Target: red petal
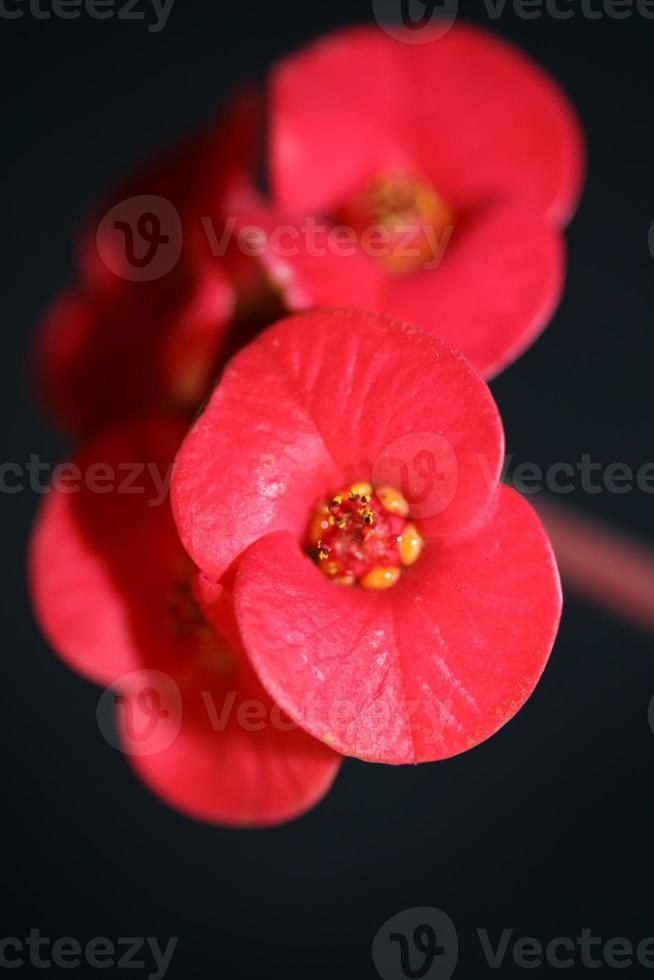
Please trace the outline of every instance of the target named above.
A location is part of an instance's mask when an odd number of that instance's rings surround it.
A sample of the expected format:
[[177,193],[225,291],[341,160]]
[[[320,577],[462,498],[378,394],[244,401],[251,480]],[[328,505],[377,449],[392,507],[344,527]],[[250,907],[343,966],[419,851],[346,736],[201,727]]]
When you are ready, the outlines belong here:
[[272,697],[303,727],[342,753],[385,763],[421,762],[445,758],[470,748],[492,735],[523,706],[544,669],[556,634],[561,606],[559,579],[549,542],[532,508],[514,492],[502,486],[484,524],[458,543],[430,541],[424,554],[391,591],[373,594],[333,584],[316,568],[288,534],[272,534],[253,545],[240,561],[235,587],[235,606],[243,641],[254,666]]
[[190,555],[206,575],[217,580],[252,541],[270,529],[286,528],[303,535],[310,505],[328,487],[340,485],[341,475],[311,417],[285,373],[259,339],[233,358],[205,409],[184,442],[176,460],[172,489],[173,510],[182,541]]
[[484,508],[492,494],[503,458],[503,435],[497,411],[489,391],[467,362],[447,345],[403,323],[379,315],[353,311],[318,311],[286,319],[269,329],[232,361],[203,413],[179,451],[173,482],[173,507],[181,537],[191,557],[207,576],[217,580],[249,544],[272,530],[290,530],[298,539],[305,535],[312,507],[324,496],[339,489],[344,480],[371,480],[378,485],[399,484],[427,533],[442,534],[465,528]]
[[[258,143],[260,101],[246,91],[231,104],[220,119],[185,142],[161,155],[152,165],[127,180],[111,194],[85,228],[79,250],[82,284],[58,298],[46,313],[36,348],[37,382],[46,405],[64,425],[81,433],[141,413],[182,405],[196,407],[211,381],[235,300],[234,287],[228,279],[226,257],[212,254],[213,242],[207,227],[219,237],[224,223],[227,196],[250,181]],[[151,210],[168,244],[157,247],[143,269],[127,262],[128,232]],[[134,234],[134,255],[146,257],[142,241]]]
[[159,281],[125,283],[122,289],[107,292],[72,290],[60,296],[45,314],[35,352],[36,383],[42,399],[60,423],[76,431],[86,432],[108,422],[121,420],[145,411],[176,405],[195,405],[205,392],[226,330],[233,303],[232,290],[219,267],[193,270],[181,269]]
[[[437,266],[403,277],[386,273],[378,258],[367,256],[356,247],[354,254],[338,254],[328,242],[329,223],[321,222],[324,231],[307,236],[305,219],[290,219],[242,198],[236,204],[240,212],[236,227],[258,227],[262,234],[262,262],[271,280],[283,293],[289,307],[296,310],[325,306],[343,306],[377,310],[408,321],[456,346],[482,375],[490,379],[519,356],[536,338],[552,316],[560,298],[564,273],[564,246],[562,236],[547,223],[538,211],[504,202],[474,208],[443,243],[442,259]],[[283,229],[282,238],[274,238]]]
[[269,280],[281,293],[288,309],[299,311],[318,306],[359,308],[383,311],[387,276],[380,262],[370,259],[355,244],[346,246],[340,254],[330,243],[329,236],[333,233],[331,221],[310,219],[311,225],[307,225],[307,219],[274,211],[266,203],[247,192],[232,197],[231,202],[236,220],[235,232],[258,238],[256,256]]
[[271,153],[275,191],[282,206],[312,212],[329,210],[367,176],[404,165],[420,168],[449,203],[457,208],[504,194],[539,208],[556,222],[564,223],[576,205],[583,173],[583,146],[578,124],[566,98],[549,76],[519,51],[488,32],[458,23],[444,37],[425,45],[402,44],[372,27],[341,30],[282,61],[273,75],[272,96]]
[[30,579],[32,602],[37,620],[49,643],[72,668],[94,682],[105,685],[118,676],[142,666],[131,641],[129,619],[119,591],[113,584],[111,572],[80,530],[71,498],[62,494],[52,493],[42,502],[32,536],[30,551]]
[[275,195],[282,207],[310,213],[329,212],[350,192],[367,177],[389,166],[399,166],[411,161],[411,121],[412,103],[415,96],[405,75],[402,45],[392,42],[376,27],[343,30],[322,38],[280,62],[272,73],[270,103],[270,165]]
[[[44,633],[63,659],[93,681],[113,685],[124,744],[138,773],[164,799],[193,817],[233,824],[268,824],[295,817],[315,803],[327,790],[340,766],[340,757],[284,718],[262,687],[242,650],[228,600],[216,586],[196,590],[205,619],[192,605],[183,616],[193,569],[178,539],[167,498],[161,499],[161,487],[143,473],[126,485],[130,463],[146,463],[164,481],[184,427],[161,419],[118,430],[91,443],[76,461],[84,478],[79,493],[52,492],[45,500],[31,541],[30,574],[33,602]],[[112,467],[117,476],[110,493],[94,492],[89,468],[94,462]],[[215,711],[220,716],[226,701],[230,718],[223,730],[215,727]],[[153,689],[167,717],[149,710]],[[264,716],[266,726],[252,728],[252,710]],[[211,622],[228,637],[229,644],[217,638]]]
[[519,49],[497,36],[471,25],[460,24],[433,45],[421,45],[407,57],[413,74],[413,90],[448,93],[442,98],[415,100],[415,123],[419,141],[418,157],[433,180],[455,207],[458,201],[484,200],[502,195],[542,210],[553,223],[564,226],[576,208],[584,176],[584,140],[576,114],[565,94],[550,75]]
[[148,730],[148,714],[139,713],[138,692],[128,693],[133,708],[119,709],[118,718],[124,748],[135,771],[149,788],[168,804],[197,819],[237,826],[265,826],[293,819],[316,804],[330,788],[343,758],[297,726],[276,706],[258,680],[240,644],[230,650],[235,659],[232,670],[195,659],[174,678],[182,704],[170,703],[170,681],[165,676],[154,679],[154,688],[159,692],[160,704],[169,716],[159,719],[147,738],[142,737]]
[[429,332],[434,332],[460,350],[484,377],[491,378],[511,363],[534,341],[550,320],[558,304],[563,286],[565,259],[563,238],[537,214],[521,206],[498,204],[478,209],[454,232],[438,268],[424,271],[414,277],[387,278],[382,309],[392,315],[402,316]]
[[[186,427],[174,421],[157,420],[108,434],[88,445],[71,463],[79,468],[78,491],[52,490],[43,501],[30,543],[30,584],[36,615],[46,636],[59,655],[77,671],[100,684],[111,683],[127,671],[165,663],[179,654],[179,642],[165,626],[163,601],[169,591],[191,571],[179,543],[166,498],[157,506],[149,506],[161,497],[161,486],[152,480],[152,471],[164,482]],[[149,475],[143,464],[152,466]]]

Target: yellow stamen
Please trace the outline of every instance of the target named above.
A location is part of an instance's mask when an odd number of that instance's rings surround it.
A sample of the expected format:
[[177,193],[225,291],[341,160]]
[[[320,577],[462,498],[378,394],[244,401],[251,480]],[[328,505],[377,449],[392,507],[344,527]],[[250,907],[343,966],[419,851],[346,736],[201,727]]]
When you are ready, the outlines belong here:
[[[348,494],[351,500],[355,495],[360,498],[372,496],[373,488],[369,483],[359,482],[351,485],[348,490]],[[361,499],[362,504],[368,501]]]
[[398,581],[401,571],[399,567],[395,566],[377,566],[360,579],[360,583],[362,587],[372,590],[382,590],[390,588]]
[[384,508],[389,511],[403,517],[409,516],[409,504],[405,499],[398,491],[391,487],[381,487],[376,490],[377,496]]
[[312,518],[309,526],[308,537],[308,542],[311,547],[318,547],[322,536],[329,526],[329,514],[327,506],[323,506]]
[[412,565],[419,558],[424,546],[424,540],[413,523],[408,523],[403,532],[398,538],[398,547],[402,564],[406,566]]
[[419,175],[406,172],[391,171],[369,178],[348,204],[342,215],[345,224],[350,224],[362,234],[370,227],[382,226],[390,238],[388,250],[378,257],[389,273],[403,275],[416,272],[422,268],[434,268],[448,243],[454,227],[454,214],[429,181]]

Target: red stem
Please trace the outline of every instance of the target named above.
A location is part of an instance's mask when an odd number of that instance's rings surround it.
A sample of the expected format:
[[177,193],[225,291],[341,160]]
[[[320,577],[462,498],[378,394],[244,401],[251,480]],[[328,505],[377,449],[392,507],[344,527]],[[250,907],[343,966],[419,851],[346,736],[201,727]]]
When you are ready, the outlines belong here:
[[645,546],[628,539],[597,521],[580,515],[549,501],[537,501],[531,498],[548,532],[556,555],[564,585],[610,609],[614,612],[650,630],[654,630],[654,552]]

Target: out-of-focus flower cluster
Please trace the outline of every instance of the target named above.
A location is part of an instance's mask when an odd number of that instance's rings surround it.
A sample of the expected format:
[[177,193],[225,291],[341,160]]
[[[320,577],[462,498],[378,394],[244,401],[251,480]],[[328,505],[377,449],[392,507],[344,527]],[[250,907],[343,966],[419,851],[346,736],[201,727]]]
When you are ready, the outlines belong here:
[[551,317],[560,296],[564,266],[562,228],[574,209],[582,178],[582,142],[573,112],[556,84],[522,54],[489,34],[459,24],[429,45],[405,45],[375,28],[349,29],[321,39],[272,68],[264,93],[242,90],[217,120],[129,180],[107,199],[79,236],[78,282],[53,301],[36,338],[35,375],[39,396],[56,421],[81,439],[74,461],[81,471],[130,472],[120,485],[85,481],[72,492],[56,486],[41,506],[31,542],[30,577],[36,615],[50,644],[72,667],[110,690],[120,744],[143,781],[171,805],[198,818],[231,825],[266,825],[292,818],[315,804],[331,785],[344,755],[393,764],[444,759],[484,741],[517,712],[537,683],[556,637],[561,601],[556,565],[545,533],[529,505],[499,481],[505,445],[499,414],[485,382],[528,347]]

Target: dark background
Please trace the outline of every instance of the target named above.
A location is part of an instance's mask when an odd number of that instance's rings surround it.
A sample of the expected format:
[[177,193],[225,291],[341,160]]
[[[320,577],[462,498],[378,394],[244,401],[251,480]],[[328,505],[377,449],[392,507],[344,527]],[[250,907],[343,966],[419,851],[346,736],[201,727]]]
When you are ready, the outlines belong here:
[[[372,978],[371,941],[384,920],[408,906],[433,905],[447,911],[457,926],[461,948],[457,977],[484,977],[475,928],[513,928],[516,935],[577,937],[584,926],[603,938],[654,936],[651,895],[654,743],[646,712],[654,689],[652,637],[569,596],[560,635],[543,681],[521,713],[487,744],[445,763],[396,769],[347,761],[330,796],[300,821],[270,831],[232,832],[196,824],[162,806],[133,778],[122,758],[103,738],[94,720],[98,691],[65,668],[48,649],[32,620],[24,586],[24,543],[38,499],[29,491],[2,499],[4,643],[0,709],[3,726],[1,936],[25,937],[31,927],[50,937],[180,936],[169,977],[181,978]],[[128,166],[210,114],[235,81],[263,72],[270,60],[325,29],[372,17],[369,1],[355,0],[239,4],[177,0],[164,31],[150,34],[143,22],[1,19],[3,260],[2,264],[2,459],[25,463],[32,452],[54,462],[65,448],[35,411],[24,375],[31,332],[43,304],[73,275],[73,232],[103,189]],[[617,460],[636,467],[652,458],[652,412],[654,263],[646,242],[654,211],[651,105],[654,23],[637,15],[623,20],[576,17],[520,20],[509,9],[493,24],[478,0],[461,3],[463,13],[516,42],[552,72],[573,98],[587,132],[590,165],[586,193],[570,231],[567,293],[550,329],[528,354],[493,385],[516,460],[577,462],[585,452],[604,465]],[[652,542],[652,497],[636,490],[625,495],[575,493],[574,504]],[[523,975],[507,961],[500,975]],[[84,967],[68,975],[96,975]],[[546,966],[535,975],[559,974]]]

